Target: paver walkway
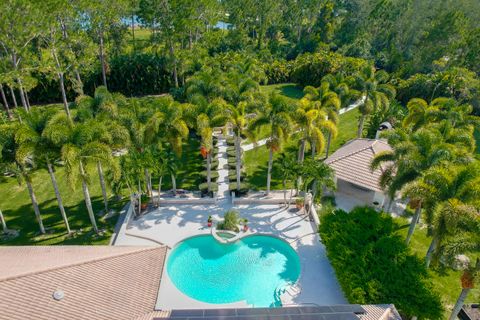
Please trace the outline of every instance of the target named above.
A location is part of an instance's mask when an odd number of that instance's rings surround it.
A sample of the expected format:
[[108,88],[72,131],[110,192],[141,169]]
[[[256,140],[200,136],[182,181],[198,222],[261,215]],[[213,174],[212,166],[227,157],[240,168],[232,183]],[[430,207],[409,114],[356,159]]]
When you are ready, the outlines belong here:
[[217,180],[218,188],[218,200],[220,201],[229,199],[229,181],[228,176],[229,172],[228,168],[228,164],[227,145],[225,137],[222,135],[217,135],[218,140],[217,144],[218,148],[218,155],[217,155],[219,163],[218,164],[218,173],[219,175]]

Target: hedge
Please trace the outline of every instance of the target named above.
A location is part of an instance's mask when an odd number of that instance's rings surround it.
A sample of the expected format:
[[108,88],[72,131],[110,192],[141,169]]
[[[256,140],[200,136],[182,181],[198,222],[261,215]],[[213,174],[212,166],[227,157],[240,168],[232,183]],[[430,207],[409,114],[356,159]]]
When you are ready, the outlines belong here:
[[370,208],[354,208],[350,213],[340,210],[321,216],[321,223],[319,229],[322,241],[325,245],[330,262],[335,270],[339,282],[349,302],[355,304],[372,304],[393,303],[406,320],[416,315],[419,319],[442,319],[442,304],[438,294],[433,291],[432,284],[423,261],[411,253],[404,241],[396,232],[399,227],[389,215],[377,212]]
[[249,185],[247,183],[243,182],[241,182],[239,192],[237,189],[237,183],[235,182],[231,182],[229,185],[229,191],[231,192],[235,192],[235,196],[237,197],[242,196],[248,193],[249,189]]

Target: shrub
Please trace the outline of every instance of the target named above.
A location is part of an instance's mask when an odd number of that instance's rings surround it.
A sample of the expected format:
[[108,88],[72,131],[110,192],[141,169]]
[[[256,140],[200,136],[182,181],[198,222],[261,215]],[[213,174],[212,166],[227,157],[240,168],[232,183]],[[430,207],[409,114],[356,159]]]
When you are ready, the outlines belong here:
[[[233,150],[228,150],[227,148],[227,154],[229,158],[234,158],[235,160],[236,156],[236,152],[233,147]],[[240,152],[241,156],[243,152],[241,150]]]
[[235,142],[233,141],[235,141],[234,137],[227,137],[226,140],[227,146],[234,146]]
[[[212,169],[211,174],[212,181],[218,179],[219,175],[218,171],[213,171]],[[202,171],[200,174],[201,177],[206,180],[207,178],[207,171],[205,170],[206,171]]]
[[217,225],[217,229],[220,230],[227,230],[232,231],[239,232],[238,223],[239,225],[239,215],[237,211],[235,210],[228,210],[224,215],[224,219],[223,221],[218,223]]
[[268,84],[273,84],[289,82],[290,81],[290,77],[292,70],[292,63],[285,60],[276,60],[271,63],[264,64],[264,69],[268,80]]
[[363,59],[348,57],[329,51],[323,51],[318,53],[308,53],[298,56],[294,63],[294,66],[291,75],[291,81],[303,86],[311,85],[316,87],[320,85],[321,80],[326,74],[341,72],[348,76],[356,73],[365,67],[369,62]]
[[[203,195],[206,195],[208,192],[208,183],[206,182],[199,184],[199,189]],[[211,185],[211,192],[217,192],[218,190],[218,184],[214,182],[212,182]]]
[[237,190],[237,183],[234,181],[229,183],[229,191],[231,192],[235,192],[235,196],[237,197],[242,196],[247,194],[249,190],[250,189],[248,184],[244,182],[241,182],[240,184],[240,188],[241,189]]
[[322,241],[326,247],[329,258],[344,292],[350,303],[366,304],[393,303],[402,314],[409,318],[416,316],[420,319],[440,319],[442,315],[442,305],[438,294],[433,291],[431,282],[423,262],[417,257],[410,253],[402,238],[395,233],[398,227],[391,217],[385,214],[381,214],[370,208],[356,208],[349,213],[340,210],[321,216],[320,233]]

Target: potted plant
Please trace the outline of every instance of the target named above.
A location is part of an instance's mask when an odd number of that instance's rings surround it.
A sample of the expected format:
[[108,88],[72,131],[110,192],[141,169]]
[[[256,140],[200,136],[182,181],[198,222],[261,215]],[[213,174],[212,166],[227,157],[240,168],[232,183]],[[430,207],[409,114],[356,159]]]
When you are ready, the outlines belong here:
[[147,208],[149,200],[149,197],[147,195],[143,194],[141,196],[141,209],[144,210]]
[[212,227],[213,220],[211,215],[210,214],[207,221],[208,227]]
[[299,210],[303,208],[304,207],[304,203],[305,201],[303,197],[299,197],[298,199],[297,197],[295,201],[297,209]]
[[247,232],[249,227],[248,226],[248,219],[244,218],[243,221],[243,231],[246,232]]

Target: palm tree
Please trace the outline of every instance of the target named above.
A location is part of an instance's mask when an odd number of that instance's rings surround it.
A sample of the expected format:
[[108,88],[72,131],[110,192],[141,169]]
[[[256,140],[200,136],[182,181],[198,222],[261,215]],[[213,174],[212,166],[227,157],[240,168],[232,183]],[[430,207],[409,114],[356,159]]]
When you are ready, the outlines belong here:
[[472,267],[467,270],[465,270],[463,274],[461,279],[462,285],[462,290],[449,318],[449,320],[456,320],[459,313],[462,308],[467,297],[470,291],[474,288],[475,282],[478,282],[478,279],[480,279],[480,258],[477,258],[476,264]]
[[[319,128],[316,136],[318,140],[312,139],[311,140],[312,157],[314,157],[317,150],[320,154],[325,146],[325,138],[322,132],[328,132],[328,137],[327,148],[329,148],[332,138],[335,138],[337,134],[338,112],[341,106],[341,101],[336,92],[330,90],[330,83],[325,81],[321,83],[319,88],[308,86],[304,88],[305,95],[300,102],[300,107],[305,111],[316,110],[317,112],[311,124]],[[300,162],[303,161],[304,156],[305,142],[307,140],[305,137],[301,140],[301,144],[299,158]],[[302,117],[301,113],[298,119],[300,123],[300,127],[305,126],[308,122],[308,118]],[[311,113],[310,117],[314,115]]]
[[[475,226],[475,221],[480,222],[480,215],[478,210],[480,203],[478,196],[480,193],[480,167],[477,162],[466,165],[452,165],[445,167],[434,167],[427,171],[419,183],[422,183],[428,186],[428,196],[425,206],[427,217],[433,237],[426,258],[427,267],[429,266],[434,253],[438,253],[442,251],[441,247],[444,242],[448,242],[447,238],[451,235],[455,235],[460,232],[472,232],[471,227]],[[467,225],[473,222],[472,226]]]
[[[324,83],[328,84],[328,89],[336,93],[338,98],[340,101],[340,108],[344,108],[348,106],[354,100],[359,98],[360,94],[359,92],[350,88],[349,83],[349,79],[341,73],[334,74],[328,74],[322,78],[322,83],[321,88]],[[332,138],[333,138],[331,133],[328,133],[327,143],[325,153],[325,158],[328,158],[330,150],[331,142]],[[336,110],[336,113],[329,116],[329,118],[338,125],[338,110]],[[332,106],[336,106],[333,103]]]
[[364,124],[366,117],[373,111],[383,108],[389,108],[390,100],[394,99],[396,92],[395,88],[386,82],[390,79],[388,73],[382,70],[376,70],[373,66],[368,66],[361,71],[355,78],[355,83],[356,89],[360,91],[364,99],[362,103],[359,107],[361,114],[358,127],[357,135],[358,139],[362,137]]
[[[53,163],[60,158],[60,150],[51,141],[48,137],[53,133],[48,130],[48,123],[54,116],[57,110],[49,109],[32,109],[30,113],[21,112],[22,121],[16,133],[16,140],[22,147],[25,153],[30,157],[36,159],[37,163],[46,165],[53,187],[62,218],[67,230],[68,235],[71,231],[61,195],[54,171],[53,167]],[[57,130],[54,134],[62,134],[64,128],[54,128]]]
[[[292,182],[298,173],[298,163],[295,158],[289,155],[282,153],[278,162],[278,166],[282,181],[284,196],[285,206],[288,206],[287,199],[287,182]],[[293,195],[293,189],[291,189],[290,196],[290,202]]]
[[241,142],[241,137],[246,131],[246,102],[241,102],[236,106],[228,105],[227,110],[229,118],[229,121],[232,125],[234,134],[235,142],[236,166],[236,180],[237,190],[240,190],[241,186],[241,159],[242,155]]
[[215,99],[206,105],[190,105],[195,110],[189,111],[195,115],[196,119],[196,123],[195,127],[202,140],[202,147],[206,155],[207,165],[207,176],[208,192],[211,192],[211,168],[213,148],[213,128],[224,126],[227,120],[226,110],[227,106],[223,99]]
[[[371,164],[371,170],[382,168],[382,173],[380,179],[380,186],[387,191],[390,199],[388,208],[385,210],[389,212],[394,199],[397,192],[401,190],[404,186],[422,177],[425,171],[432,167],[449,162],[458,163],[464,163],[470,161],[471,156],[458,147],[444,142],[441,135],[434,130],[424,128],[410,134],[402,129],[397,129],[387,134],[388,141],[393,150],[377,154]],[[418,206],[416,206],[416,214],[412,221],[411,230],[412,234],[416,225],[420,218],[421,208],[421,202],[416,201]]]
[[20,183],[25,180],[29,194],[37,221],[39,225],[40,233],[45,235],[45,229],[34,190],[32,184],[32,179],[31,172],[35,167],[35,163],[33,158],[28,151],[24,149],[25,147],[17,141],[16,134],[20,125],[19,123],[11,123],[0,125],[0,164],[4,172],[10,172],[14,173]]
[[321,161],[318,161],[314,159],[309,159],[302,165],[300,170],[302,174],[304,181],[304,191],[311,190],[313,198],[312,201],[315,199],[321,199],[322,197],[324,188],[331,190],[335,190],[334,171],[328,165]]
[[270,194],[271,177],[271,173],[273,161],[273,154],[281,149],[283,144],[287,139],[292,130],[292,120],[291,115],[296,105],[286,98],[276,94],[272,94],[269,98],[267,105],[260,111],[261,113],[249,124],[249,131],[253,133],[257,132],[262,127],[268,127],[269,137],[265,146],[269,149],[269,156],[267,174],[267,189],[266,194]]
[[414,131],[433,122],[448,122],[452,127],[460,129],[468,129],[476,125],[479,125],[478,117],[472,115],[472,106],[467,104],[458,104],[453,98],[436,98],[429,104],[424,100],[419,98],[415,98],[410,100],[407,105],[408,113],[403,122],[404,127],[408,128]]

